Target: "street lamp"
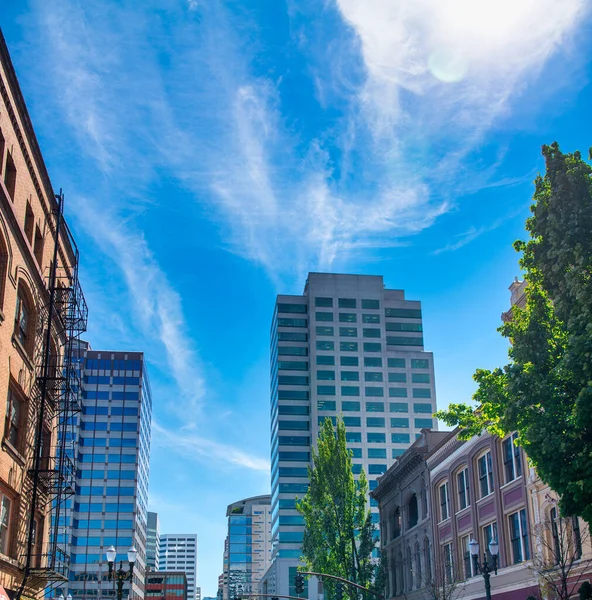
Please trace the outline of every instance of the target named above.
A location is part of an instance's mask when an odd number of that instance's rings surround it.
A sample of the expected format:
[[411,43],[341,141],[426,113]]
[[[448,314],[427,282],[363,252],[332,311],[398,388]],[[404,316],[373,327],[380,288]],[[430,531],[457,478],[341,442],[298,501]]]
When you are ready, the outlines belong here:
[[494,538],[489,545],[489,551],[492,560],[491,565],[487,559],[485,551],[483,557],[483,562],[479,564],[479,544],[476,540],[471,539],[469,546],[470,551],[476,571],[482,573],[485,583],[486,599],[491,600],[490,574],[492,570],[497,576],[497,565],[499,549],[499,544]]
[[[123,568],[122,561],[120,561],[120,566],[118,570],[114,572],[114,565],[117,554],[114,547],[110,546],[106,553],[109,568],[108,577],[108,581],[117,581],[117,600],[122,600],[123,592],[123,585],[126,580],[132,580],[133,570],[137,555],[137,550],[132,546],[128,551],[129,570],[126,572]],[[67,600],[71,600],[71,596],[69,596]]]

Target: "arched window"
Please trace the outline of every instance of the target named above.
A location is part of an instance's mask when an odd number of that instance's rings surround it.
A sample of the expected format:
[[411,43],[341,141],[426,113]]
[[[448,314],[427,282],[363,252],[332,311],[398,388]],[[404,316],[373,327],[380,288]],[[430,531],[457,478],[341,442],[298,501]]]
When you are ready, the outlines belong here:
[[407,582],[407,591],[413,591],[414,581],[413,566],[411,549],[408,546],[406,556]]
[[386,555],[387,560],[386,565],[386,571],[387,575],[386,580],[386,598],[396,595],[396,587],[395,582],[396,576],[394,568],[394,563],[393,556],[393,554]]
[[391,539],[397,538],[401,533],[401,520],[400,509],[397,507],[393,512],[391,518]]
[[416,586],[419,590],[422,584],[422,580],[421,557],[421,552],[419,543],[416,543],[415,550],[415,556]]
[[[4,309],[4,300],[6,281],[8,273],[8,252],[6,244],[2,235],[0,235],[0,309]],[[0,155],[0,164],[2,159]]]
[[399,551],[397,556],[396,571],[396,580],[397,584],[396,591],[396,595],[400,595],[404,592],[403,563],[403,556],[401,551]]
[[33,356],[34,348],[35,325],[36,317],[32,298],[28,290],[22,281],[18,284],[17,293],[17,298],[15,316],[15,322],[14,335],[31,358]]
[[407,506],[407,510],[408,520],[407,524],[408,530],[418,524],[418,505],[417,496],[414,494],[412,494],[408,501]]
[[431,582],[432,578],[431,558],[430,553],[430,549],[429,538],[426,537],[424,540],[424,556],[425,564],[425,579],[427,583]]
[[421,514],[422,519],[427,518],[428,514],[428,508],[427,493],[425,483],[425,481],[422,477],[421,482],[420,496],[422,515]]

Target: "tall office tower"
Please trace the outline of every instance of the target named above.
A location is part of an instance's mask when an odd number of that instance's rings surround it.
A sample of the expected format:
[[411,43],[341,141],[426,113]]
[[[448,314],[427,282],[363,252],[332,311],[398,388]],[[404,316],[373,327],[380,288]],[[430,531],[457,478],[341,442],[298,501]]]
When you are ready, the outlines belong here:
[[243,594],[257,592],[259,582],[271,563],[271,496],[263,495],[238,501],[228,506],[227,510],[228,524],[228,544],[225,548],[224,577],[227,587],[227,598],[231,600]]
[[76,493],[73,509],[70,580],[65,591],[78,600],[94,600],[98,597],[111,597],[115,595],[113,583],[107,581],[108,566],[105,553],[112,544],[117,552],[117,561],[127,562],[127,551],[132,545],[138,550],[133,581],[125,583],[124,595],[129,595],[131,586],[135,599],[144,597],[148,487],[152,400],[143,354],[138,352],[120,352],[87,350],[84,360],[83,397],[77,444],[78,466],[76,477]]
[[201,587],[197,586],[196,589],[196,600],[202,600],[201,591]]
[[[310,273],[302,296],[278,296],[271,329],[271,459],[273,563],[262,581],[262,592],[294,595],[293,579],[300,555],[304,527],[302,518],[295,509],[295,497],[304,495],[308,487],[307,466],[310,462],[311,446],[318,436],[319,426],[327,417],[342,415],[347,429],[347,442],[353,454],[354,474],[365,468],[371,490],[376,486],[376,479],[419,435],[422,428],[437,428],[437,423],[431,416],[436,407],[432,354],[424,351],[421,305],[418,301],[406,300],[404,290],[385,289],[382,276],[345,275]],[[378,521],[377,508],[372,508]]]
[[187,576],[187,596],[188,600],[196,600],[197,568],[197,534],[161,534],[160,541],[159,570],[174,571],[184,571]]
[[153,571],[158,570],[158,566],[160,549],[160,535],[158,514],[149,510],[147,520],[146,556],[146,565]]

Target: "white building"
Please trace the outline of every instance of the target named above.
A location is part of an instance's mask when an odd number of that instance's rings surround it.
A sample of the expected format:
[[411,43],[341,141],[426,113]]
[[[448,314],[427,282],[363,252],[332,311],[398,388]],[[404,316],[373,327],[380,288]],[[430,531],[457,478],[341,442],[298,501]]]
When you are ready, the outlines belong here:
[[187,600],[197,600],[197,548],[198,546],[196,534],[160,534],[160,540],[159,571],[185,571],[187,578]]
[[[296,596],[293,586],[304,530],[303,518],[295,509],[295,498],[304,496],[308,488],[307,468],[311,459],[311,446],[318,437],[320,424],[328,417],[334,420],[341,414],[346,425],[348,446],[352,450],[354,475],[365,469],[371,490],[376,487],[376,480],[421,434],[422,429],[437,429],[437,421],[431,417],[436,409],[433,356],[424,350],[421,302],[406,299],[404,290],[385,289],[382,276],[349,275],[310,273],[302,295],[278,295],[271,328],[271,417],[272,565],[262,580],[260,590],[265,593]],[[371,501],[373,516],[378,524],[377,502]]]

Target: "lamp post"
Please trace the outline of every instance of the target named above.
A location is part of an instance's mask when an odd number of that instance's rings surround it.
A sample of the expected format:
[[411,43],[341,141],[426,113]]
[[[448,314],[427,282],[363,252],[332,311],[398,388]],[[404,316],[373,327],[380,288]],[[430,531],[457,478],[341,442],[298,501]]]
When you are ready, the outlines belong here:
[[[114,571],[114,565],[117,553],[115,549],[112,545],[106,552],[109,569],[108,576],[108,581],[117,581],[117,600],[122,600],[123,592],[123,585],[126,580],[132,580],[133,570],[137,555],[137,550],[132,546],[128,551],[129,570],[125,571],[121,560],[119,570]],[[70,596],[67,600],[71,600]]]
[[490,574],[492,570],[497,576],[497,565],[499,549],[499,544],[495,539],[490,542],[489,547],[489,552],[491,556],[491,565],[487,558],[486,552],[483,555],[483,562],[479,564],[479,543],[472,538],[469,544],[470,551],[476,571],[482,573],[485,583],[486,599],[491,600]]

